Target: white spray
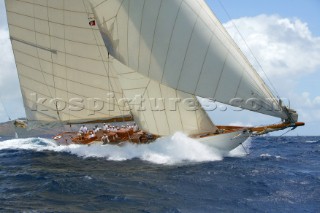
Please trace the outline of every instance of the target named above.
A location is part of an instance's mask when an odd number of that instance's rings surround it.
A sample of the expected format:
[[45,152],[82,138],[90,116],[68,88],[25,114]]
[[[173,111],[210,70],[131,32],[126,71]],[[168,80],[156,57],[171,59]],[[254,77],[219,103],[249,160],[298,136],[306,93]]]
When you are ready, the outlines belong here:
[[[185,163],[218,161],[223,160],[223,154],[218,150],[216,150],[188,137],[181,133],[177,133],[170,137],[161,138],[153,143],[144,145],[137,145],[128,143],[122,146],[94,144],[90,146],[79,145],[59,146],[53,141],[48,139],[33,138],[25,139],[17,139],[0,142],[0,150],[9,149],[18,149],[40,151],[38,152],[45,151],[66,152],[85,158],[91,157],[102,158],[112,161],[122,161],[131,160],[136,158],[145,161],[157,164],[164,164],[169,165]],[[228,154],[228,156],[235,157],[240,157],[244,155],[243,147],[235,150]]]

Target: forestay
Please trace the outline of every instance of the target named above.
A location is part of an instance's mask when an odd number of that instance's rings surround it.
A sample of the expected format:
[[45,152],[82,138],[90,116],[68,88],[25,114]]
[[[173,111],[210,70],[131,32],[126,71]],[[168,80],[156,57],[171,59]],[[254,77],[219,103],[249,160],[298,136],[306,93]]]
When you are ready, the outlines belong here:
[[266,85],[228,34],[207,5],[204,0],[90,0],[109,51],[114,57],[140,74],[161,84],[185,93],[212,99],[224,103],[265,114],[286,119],[287,115],[282,111],[279,103]]

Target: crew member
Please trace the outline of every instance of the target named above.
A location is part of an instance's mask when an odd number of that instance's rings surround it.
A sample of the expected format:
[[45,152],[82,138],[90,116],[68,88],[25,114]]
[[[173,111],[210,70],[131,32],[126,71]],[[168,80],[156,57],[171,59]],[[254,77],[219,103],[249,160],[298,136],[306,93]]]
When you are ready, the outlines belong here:
[[101,140],[102,140],[102,141],[104,145],[110,143],[108,136],[105,134],[104,134]]

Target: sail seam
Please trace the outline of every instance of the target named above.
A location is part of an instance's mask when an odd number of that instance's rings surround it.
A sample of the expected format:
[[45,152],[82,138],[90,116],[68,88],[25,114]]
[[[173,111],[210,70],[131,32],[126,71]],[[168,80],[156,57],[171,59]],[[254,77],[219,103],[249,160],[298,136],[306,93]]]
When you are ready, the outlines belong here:
[[[84,57],[76,55],[73,55],[68,53],[60,52],[61,53],[76,57],[90,60],[97,62],[107,63],[107,61],[96,60],[94,59]],[[99,74],[95,74],[87,70],[82,70],[72,67],[67,66],[66,67],[74,70],[78,70],[80,71],[88,73],[86,72],[88,72],[95,75],[102,76],[104,75]],[[20,50],[16,48],[15,47],[15,51],[16,51],[29,56],[37,59],[38,57],[37,57],[33,55]],[[51,63],[52,62],[48,60],[43,58],[39,58],[40,59],[46,62],[47,62]],[[58,65],[62,66],[65,66],[65,65],[54,62],[52,63]]]
[[[143,116],[145,125],[146,125],[148,130],[150,130],[150,126],[147,119],[146,118],[145,112],[139,112],[139,114]],[[138,114],[138,111],[137,112]],[[139,121],[140,123],[140,120]]]
[[223,67],[222,66],[222,71],[221,71],[217,85],[213,96],[214,100],[216,97],[216,95],[219,88],[220,83],[223,73],[224,72],[228,57],[229,57],[229,51],[228,54],[226,56]]
[[[34,101],[26,97],[24,98],[27,100],[31,103],[33,103],[39,105],[48,109],[48,110],[52,110],[52,112],[56,112],[56,109],[50,107],[46,105],[44,105],[41,103],[34,102]],[[97,114],[95,114],[96,116],[94,117],[110,116],[111,116],[110,114],[106,114],[101,112],[94,112]],[[82,118],[76,115],[72,114],[71,114],[72,116],[77,118],[82,119]],[[91,111],[93,110],[84,107],[83,110],[86,110]],[[67,114],[66,112],[63,112],[63,110],[58,111],[63,114],[64,114],[68,115]],[[37,110],[37,113],[42,112],[38,110]],[[63,103],[68,104],[68,103],[62,101]],[[41,111],[43,112],[47,112],[43,110]],[[27,88],[23,86],[24,88],[29,89]],[[61,121],[62,123],[62,120],[58,120]],[[93,118],[96,119],[98,118]],[[55,119],[57,119],[56,117]]]
[[[185,132],[185,128],[182,121],[182,118],[180,110],[180,105],[178,104],[177,106],[179,114],[181,126],[184,133]],[[179,96],[178,97],[178,92],[179,91],[175,90],[176,97],[178,98]]]
[[[8,13],[11,13],[22,16],[29,18],[35,18],[36,20],[45,21],[47,22],[48,20],[37,17],[34,17],[20,13],[15,12],[13,11],[7,10]],[[49,23],[58,24],[56,25],[61,25],[65,26],[72,27],[80,29],[89,29],[91,28],[85,27],[84,27],[73,25],[66,25],[62,23],[51,21],[49,21]],[[81,14],[83,14],[82,12]],[[11,23],[10,25],[12,25]]]
[[129,31],[130,15],[130,0],[128,0],[128,11],[127,13],[128,17],[127,21],[127,25],[126,28],[127,26],[127,32],[126,30],[127,34],[127,50],[126,48],[127,56],[127,63],[130,67],[130,63],[129,48]]
[[[163,2],[163,0],[161,0],[157,16],[154,29],[153,33],[152,44],[150,52],[149,62],[148,75],[146,76],[150,76],[151,62],[152,57],[151,57],[152,55],[155,41],[155,37],[157,29],[158,22],[162,6]],[[141,38],[141,35],[140,36]]]
[[107,2],[108,1],[103,0],[105,1],[102,1],[96,5],[91,7],[94,9],[95,9],[103,4]]
[[[219,19],[218,20],[214,14],[213,14],[211,9],[206,6],[205,5],[205,9],[202,3],[201,5],[200,2],[196,0],[196,2],[202,9],[210,18],[209,19],[211,24],[215,26],[222,34],[226,36],[229,35],[225,28],[220,28],[219,25],[223,26]],[[214,34],[215,34],[211,27],[204,21],[205,24],[210,31]],[[212,16],[217,20],[219,24],[216,23],[212,18]],[[232,41],[231,36],[227,37],[228,41]],[[195,12],[191,6],[189,5],[190,8]],[[221,41],[220,37],[219,40]],[[209,12],[208,10],[209,8]],[[223,43],[222,41],[221,43]],[[210,12],[212,13],[209,13]]]
[[[158,122],[156,122],[156,119],[153,111],[150,109],[150,111],[154,120],[155,128],[156,126],[156,130],[159,134],[159,132]],[[147,88],[146,93],[146,94],[149,99],[149,93]],[[151,107],[151,105],[149,106]]]
[[[39,50],[40,49],[36,48],[37,57],[35,57],[39,65],[40,71],[40,72],[42,75],[42,76],[44,83],[46,90],[47,88],[48,94],[52,97],[50,98],[54,98],[54,97],[51,92],[48,86],[48,84],[44,75],[42,66],[40,62],[40,59]],[[30,4],[34,6],[32,8],[34,19],[33,17],[33,22],[34,26],[33,24],[34,29],[36,29],[36,24],[35,11],[34,4]],[[37,45],[38,43],[37,38],[37,34],[38,33],[34,32],[34,38]],[[60,121],[60,116],[58,112],[59,111],[56,111],[58,118]]]
[[177,20],[181,10],[182,5],[184,2],[184,0],[182,0],[180,4],[179,8],[177,12],[177,14],[175,18],[174,24],[171,32],[168,48],[166,53],[165,62],[163,69],[162,75],[161,77],[161,81],[159,81],[163,83],[164,77],[166,72],[166,68],[167,64],[168,54],[171,49],[170,46],[171,48],[172,39],[174,31],[176,26]]
[[[58,36],[52,35],[51,35],[41,32],[34,30],[29,29],[24,27],[13,24],[10,24],[11,26],[25,30],[30,31],[32,33],[36,33],[40,35],[49,36],[53,38],[55,38],[68,41],[73,43],[80,44],[84,44],[90,46],[105,47],[105,45],[89,43],[67,39]],[[23,42],[29,44],[29,43],[31,44],[33,43],[24,41],[21,39],[14,37],[10,36],[15,40]],[[71,26],[65,25],[61,25],[65,27],[69,27]],[[87,28],[82,28],[85,30],[90,30]],[[93,30],[99,32],[99,33],[101,32],[97,30]],[[58,50],[53,50],[56,51]],[[39,44],[38,46],[40,46]],[[46,48],[45,46],[44,48]]]
[[[28,80],[30,80],[40,84],[44,86],[48,86],[47,85],[46,85],[41,82],[26,76],[20,73],[18,74],[22,75],[20,76]],[[74,92],[69,92],[71,95],[75,95],[79,96],[83,98],[89,99],[92,97],[87,97],[81,94],[78,94]],[[55,88],[58,90],[64,92],[68,92],[66,91],[64,90],[59,88]],[[40,92],[36,92],[39,94],[46,96],[49,96]],[[23,87],[27,87],[26,88],[33,91],[34,90],[25,86]],[[104,101],[104,102],[109,103],[109,102]],[[49,86],[49,87],[54,88],[50,86]],[[117,93],[120,94],[122,93]],[[50,97],[50,94],[49,95]]]
[[197,18],[193,26],[192,32],[191,32],[187,47],[186,52],[184,56],[184,57],[181,69],[180,71],[178,80],[177,85],[177,89],[178,89],[180,84],[181,78],[183,72],[185,67],[185,63],[188,53],[190,46],[191,41],[193,37],[194,31],[199,19],[199,17],[197,14]]
[[[48,32],[49,34],[49,38],[51,34],[51,30],[49,22],[50,18],[49,20],[48,4],[48,3],[47,1],[47,8],[46,6],[47,12],[47,19],[46,24],[47,22],[49,32]],[[51,52],[50,56],[51,60],[51,64],[52,70],[51,70],[53,75],[54,76],[54,70],[53,61],[53,57]],[[55,95],[56,97],[56,92],[55,87],[56,89],[55,82],[55,77],[54,77],[53,77],[53,84]],[[50,37],[50,49],[52,49],[52,41]],[[41,60],[39,57],[39,63],[41,66]],[[42,72],[44,72],[42,68],[41,67]],[[33,4],[35,3],[33,0]],[[33,29],[36,30],[36,28]],[[58,52],[54,53],[57,54],[57,53]]]
[[[77,70],[73,68],[66,66],[66,68],[67,68],[74,71],[78,72],[82,72],[90,75],[96,75],[98,77],[102,77],[106,78],[106,76],[105,75],[89,73],[85,71],[79,70]],[[18,64],[24,66],[28,68],[33,69],[39,72],[40,72],[42,71],[38,69],[30,66],[18,61],[15,62]],[[67,80],[57,75],[52,74],[45,71],[44,72],[44,73],[51,76],[58,77],[62,79]],[[117,79],[117,77],[111,76],[110,77],[110,78],[115,79]],[[57,65],[62,66],[61,64],[53,63],[53,64]],[[43,61],[48,62],[50,61],[43,60]],[[20,51],[16,50],[14,50],[18,52]],[[88,84],[83,84],[86,85]],[[74,82],[76,82],[75,80]],[[98,86],[97,88],[99,88]]]
[[[31,103],[39,105],[45,108],[47,108],[47,110],[40,110],[42,111],[37,110],[37,114],[39,112],[51,112],[48,110],[51,110],[52,114],[53,112],[55,116],[56,114],[56,109],[49,106],[45,105],[41,103],[34,102],[34,100],[29,99],[31,98],[25,97],[24,98],[30,103]],[[27,89],[29,88],[27,88],[23,86],[23,88]],[[30,111],[32,111],[31,108]],[[57,119],[56,116],[55,119]]]
[[[45,116],[51,119],[53,120],[51,121],[57,121],[57,118],[55,117],[53,117],[50,115],[40,111],[37,111],[37,113],[42,114],[40,115]],[[28,121],[32,121],[39,122],[36,120],[29,120],[28,118]],[[26,107],[29,108],[28,106]],[[29,110],[31,109],[27,109]]]
[[210,40],[210,41],[207,48],[206,52],[201,68],[201,70],[198,77],[196,86],[194,91],[195,95],[197,92],[201,77],[203,72],[204,66],[208,58],[208,55],[210,47],[212,43],[213,38],[213,34],[212,33]]
[[146,0],[144,0],[142,11],[141,19],[140,24],[140,28],[139,41],[139,45],[138,60],[138,66],[137,70],[139,71],[140,67],[140,60],[141,44],[141,36],[142,28],[144,13],[145,10],[144,10],[146,2]]
[[[67,69],[65,68],[67,63],[67,54],[64,54],[65,58],[65,62],[64,69],[66,73],[66,84],[67,96],[69,100],[70,91],[69,93],[69,82]],[[66,44],[65,40],[66,42],[66,25],[64,28],[64,51],[67,52]],[[85,10],[85,14],[88,16],[86,9],[86,6],[83,0],[82,3]],[[65,26],[65,10],[63,13],[63,20]],[[67,122],[71,122],[70,111],[70,107],[69,109],[69,121]],[[63,6],[65,6],[65,0],[63,3]],[[99,50],[99,47],[98,48]]]
[[[145,97],[145,95],[149,86],[151,82],[150,78],[147,85],[145,88],[141,88],[145,90],[144,91],[142,95],[142,97]],[[150,125],[149,125],[145,115],[144,116],[144,112],[140,112],[144,117],[145,122],[148,128],[149,129],[150,129]],[[135,109],[136,113],[138,113],[137,109],[136,111]],[[127,91],[129,90],[124,90]],[[133,71],[132,73],[134,73]]]
[[[42,115],[47,115],[48,117],[55,118],[53,119],[60,121],[58,122],[62,122],[62,120],[58,120],[57,117],[52,117],[53,115],[51,117],[51,114],[47,114],[44,112],[53,113],[55,116],[56,114],[56,109],[50,107],[46,105],[44,105],[40,103],[33,102],[33,101],[26,97],[24,98],[30,102],[28,103],[33,103],[39,105],[37,106],[41,105],[40,106],[47,109],[37,110],[37,113],[44,114]],[[82,118],[74,115],[73,115],[72,116],[80,119]],[[68,114],[62,111],[59,112],[62,114]],[[28,110],[32,111],[31,109]]]
[[[22,85],[22,87],[26,89],[31,91],[32,92],[37,92],[35,91],[27,86],[26,87],[24,83],[20,84]],[[38,95],[39,94],[46,97],[46,98],[50,98],[47,94],[39,93],[38,91]],[[115,102],[109,102],[105,100],[103,100],[103,103],[112,104]],[[73,93],[69,93],[71,94],[80,96],[79,94]],[[89,99],[88,97],[82,96],[82,98],[86,98]],[[67,103],[66,101],[61,100],[62,102]],[[90,110],[89,109],[84,107],[84,109]],[[119,106],[118,104],[117,106]]]
[[[165,108],[164,112],[166,121],[168,126],[169,132],[169,134],[173,133],[171,130],[171,128],[169,124],[169,121],[167,112],[166,108],[165,101],[163,103]],[[160,83],[158,84],[159,88],[161,97],[165,97],[164,96],[162,92],[161,84]]]
[[[59,76],[49,74],[45,72],[45,74],[50,75],[50,76],[64,80],[67,80],[73,83],[79,84],[85,86],[91,87],[96,89],[105,91],[105,88],[98,87],[91,85],[68,79],[63,78]],[[44,85],[44,86],[48,86],[49,85],[45,84],[47,82],[44,83],[37,80],[33,78],[31,78],[27,76],[21,72],[20,74],[26,78],[34,80],[37,82],[38,82]],[[41,73],[42,72],[36,69],[32,68],[33,69],[36,71]],[[111,91],[117,94],[121,94],[121,92],[117,92]],[[67,90],[61,90],[60,88],[61,91],[68,92]],[[49,86],[50,87],[54,89],[55,87],[53,86]],[[26,65],[21,64],[24,66]],[[29,68],[31,68],[30,66]]]
[[235,98],[237,98],[238,93],[243,79],[244,73],[244,69],[243,67],[241,78],[238,85],[234,99]]
[[[117,30],[118,41],[119,39],[120,41],[119,30],[119,21],[118,19],[119,13],[125,0],[122,0],[121,4],[116,14],[115,19]],[[117,47],[116,52],[117,50],[117,55],[119,55],[119,50],[120,46],[118,43]]]
[[[48,3],[47,6],[46,6],[39,4],[35,3],[31,3],[26,1],[17,0],[18,2],[22,2],[26,4],[29,4],[42,7],[46,7],[54,10],[62,10],[59,8],[54,7],[48,6]],[[83,14],[84,12],[69,10],[64,10],[70,12],[79,13]]]

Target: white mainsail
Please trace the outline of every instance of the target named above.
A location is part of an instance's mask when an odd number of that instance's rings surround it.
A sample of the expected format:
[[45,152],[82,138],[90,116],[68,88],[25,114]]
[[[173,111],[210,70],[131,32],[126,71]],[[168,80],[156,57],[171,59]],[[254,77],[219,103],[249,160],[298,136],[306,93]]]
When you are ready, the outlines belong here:
[[163,85],[188,94],[208,98],[224,103],[284,119],[288,118],[287,113],[282,109],[281,105],[231,38],[203,0],[99,0],[90,0],[97,19],[109,48],[109,52],[117,59],[135,71]]
[[101,36],[99,29],[95,24],[90,4],[86,1],[70,0],[59,1],[37,0],[6,0],[6,7],[10,33],[27,117],[29,121],[36,121],[40,123],[79,123],[89,121],[101,121],[110,118],[126,116],[131,113],[121,111],[117,100],[123,96],[116,74],[109,69],[108,54]]

